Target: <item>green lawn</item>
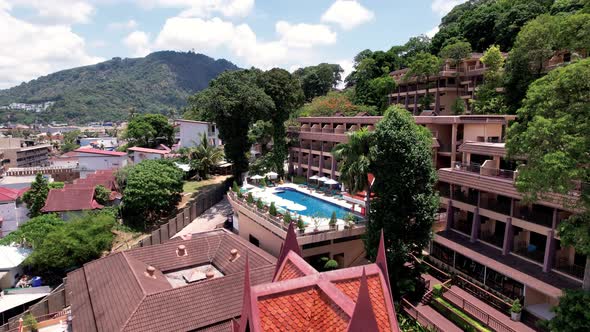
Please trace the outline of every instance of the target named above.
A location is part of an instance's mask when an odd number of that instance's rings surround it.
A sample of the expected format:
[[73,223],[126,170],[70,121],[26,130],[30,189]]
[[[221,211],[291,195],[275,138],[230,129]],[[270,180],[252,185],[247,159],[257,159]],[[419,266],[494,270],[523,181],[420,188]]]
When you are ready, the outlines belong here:
[[226,176],[220,176],[209,179],[200,181],[186,181],[183,186],[183,192],[186,193],[193,193],[203,189],[206,187],[223,182],[225,180]]

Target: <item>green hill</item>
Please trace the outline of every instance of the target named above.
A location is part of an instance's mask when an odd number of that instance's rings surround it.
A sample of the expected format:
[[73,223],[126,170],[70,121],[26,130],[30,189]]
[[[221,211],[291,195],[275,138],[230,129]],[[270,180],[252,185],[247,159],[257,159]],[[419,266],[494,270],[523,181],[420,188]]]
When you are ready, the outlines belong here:
[[116,58],[94,65],[60,71],[5,90],[0,90],[0,106],[12,103],[35,103],[49,101],[56,101],[47,111],[36,113],[28,111],[0,110],[0,121],[31,122],[35,120],[82,123],[90,121],[114,121],[126,119],[129,107],[135,107],[139,113],[151,113],[166,112],[172,108],[177,109],[184,106],[188,96],[208,86],[209,81],[224,71],[239,69],[232,63],[223,59],[216,60],[202,54],[163,51],[150,54],[143,58]]

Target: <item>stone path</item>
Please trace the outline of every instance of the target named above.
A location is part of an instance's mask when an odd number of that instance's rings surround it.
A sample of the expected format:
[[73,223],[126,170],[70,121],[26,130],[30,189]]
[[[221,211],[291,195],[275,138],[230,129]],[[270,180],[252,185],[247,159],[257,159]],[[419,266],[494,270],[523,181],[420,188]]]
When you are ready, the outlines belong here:
[[227,215],[232,213],[232,208],[225,196],[220,202],[214,205],[173,236],[173,237],[177,237],[183,235],[204,232],[223,227],[223,224],[227,218]]

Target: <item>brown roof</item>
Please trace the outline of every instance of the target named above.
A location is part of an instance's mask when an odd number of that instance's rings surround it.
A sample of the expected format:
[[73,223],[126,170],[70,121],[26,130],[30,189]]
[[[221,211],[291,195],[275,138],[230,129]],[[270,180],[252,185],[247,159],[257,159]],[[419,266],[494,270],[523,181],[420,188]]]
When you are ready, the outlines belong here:
[[56,212],[79,211],[99,209],[103,207],[94,200],[94,188],[66,188],[62,189],[51,189],[48,194],[45,205],[42,209],[43,212]]
[[[208,331],[223,331],[232,319],[240,315],[242,298],[243,271],[245,262],[245,253],[249,253],[253,284],[260,284],[272,280],[276,259],[226,230],[216,230],[199,234],[194,234],[190,240],[175,239],[164,243],[113,254],[86,264],[81,268],[68,274],[66,288],[71,304],[73,316],[73,326],[75,331],[184,331],[204,328]],[[170,285],[163,273],[211,263],[225,276],[174,288]],[[178,257],[176,250],[179,244],[185,244],[187,255]],[[230,249],[237,249],[240,255],[238,259],[230,262]],[[148,266],[153,266],[155,278],[148,276],[146,270]]]

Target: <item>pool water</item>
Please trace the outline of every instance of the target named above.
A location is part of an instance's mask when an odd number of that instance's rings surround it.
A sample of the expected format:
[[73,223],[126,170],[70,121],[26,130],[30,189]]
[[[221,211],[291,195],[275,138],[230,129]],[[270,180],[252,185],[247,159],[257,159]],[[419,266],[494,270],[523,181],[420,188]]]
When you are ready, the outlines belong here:
[[347,214],[351,212],[350,210],[332,203],[325,201],[290,188],[276,188],[285,191],[272,194],[284,199],[289,200],[302,205],[306,207],[306,209],[301,211],[294,211],[299,214],[310,217],[330,218],[334,210],[338,219],[343,219]]

